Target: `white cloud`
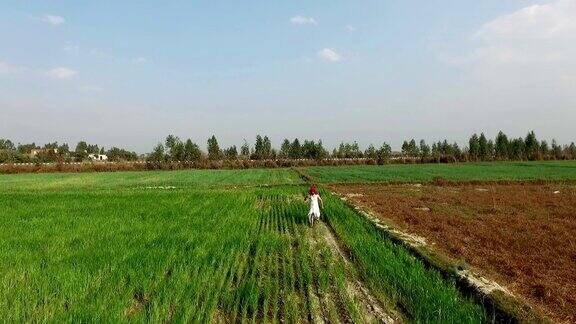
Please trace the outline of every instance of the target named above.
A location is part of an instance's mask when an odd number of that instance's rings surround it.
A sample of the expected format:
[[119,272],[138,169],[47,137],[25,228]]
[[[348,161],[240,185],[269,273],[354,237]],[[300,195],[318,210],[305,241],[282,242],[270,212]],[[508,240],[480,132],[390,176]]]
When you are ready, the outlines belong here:
[[472,36],[473,48],[467,54],[458,56],[446,54],[445,51],[436,51],[439,59],[451,65],[460,66],[475,66],[480,71],[484,71],[488,68],[495,70],[499,67],[526,66],[525,71],[546,68],[545,73],[554,73],[576,69],[576,0],[557,0],[544,4],[527,6],[509,14],[503,15],[485,23]]
[[142,57],[137,57],[132,59],[132,63],[139,64],[143,64],[148,62],[148,60],[146,58]]
[[534,5],[523,8],[513,13],[501,16],[483,25],[481,29],[478,31],[477,36],[490,41],[501,40],[551,39],[559,37],[573,36],[576,31],[576,1],[572,0],[556,0],[547,4],[539,5]]
[[53,26],[58,26],[63,25],[66,21],[64,17],[56,15],[47,14],[42,17],[42,21]]
[[311,17],[307,17],[299,15],[292,17],[290,20],[291,23],[295,25],[318,25],[317,21],[313,18]]
[[529,6],[512,13],[497,18],[483,25],[475,35],[482,45],[477,48],[471,59],[476,60],[482,60],[493,63],[535,63],[569,61],[576,63],[576,0],[557,0],[546,4]]
[[328,48],[325,48],[317,52],[317,56],[322,59],[332,62],[337,62],[342,60],[342,56],[338,53],[332,49]]
[[53,79],[60,80],[68,80],[72,79],[78,74],[77,71],[64,67],[58,67],[47,71],[46,75],[51,78]]
[[477,116],[479,122],[492,113],[498,114],[499,119],[487,123],[489,127],[508,124],[510,128],[526,128],[547,130],[552,134],[562,128],[565,119],[574,120],[576,100],[575,84],[576,78],[576,0],[552,0],[542,4],[526,6],[487,21],[475,31],[471,32],[467,41],[445,42],[435,39],[431,41],[431,49],[443,63],[458,69],[459,80],[451,95],[462,111],[467,111],[472,116]]
[[355,27],[351,25],[346,25],[345,28],[348,32],[355,32],[357,30],[356,27]]

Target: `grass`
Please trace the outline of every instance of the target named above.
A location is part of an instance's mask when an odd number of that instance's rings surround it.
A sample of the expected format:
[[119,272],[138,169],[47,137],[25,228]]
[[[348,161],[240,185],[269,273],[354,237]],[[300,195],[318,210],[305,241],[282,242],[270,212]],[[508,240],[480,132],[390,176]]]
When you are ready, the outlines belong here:
[[[0,318],[10,322],[158,321],[197,322],[223,321],[238,322],[300,322],[323,316],[337,323],[346,320],[363,322],[360,305],[349,293],[346,283],[356,272],[352,273],[326,243],[312,244],[310,240],[318,234],[306,224],[307,206],[301,201],[306,188],[298,186],[250,187],[233,188],[238,184],[299,183],[299,178],[288,170],[251,170],[247,171],[200,171],[63,175],[31,175],[1,176],[0,182]],[[380,299],[392,301],[401,307],[407,318],[417,322],[481,322],[486,318],[483,309],[460,295],[452,282],[444,281],[439,274],[426,268],[401,247],[393,244],[337,199],[327,196],[326,216],[345,245],[351,252],[359,274]],[[152,185],[175,185],[174,189],[144,189]]]
[[105,173],[57,173],[0,175],[0,183],[1,189],[7,189],[16,190],[20,189],[27,190],[37,189],[44,190],[56,190],[69,188],[78,189],[110,189],[164,186],[174,186],[180,188],[228,186],[244,186],[290,184],[302,184],[301,180],[291,169],[249,169],[245,170],[194,170],[160,171],[115,172]]
[[[273,189],[263,191],[258,189],[228,190],[187,190],[174,191],[123,190],[88,192],[22,192],[0,195],[0,204],[5,207],[0,214],[0,267],[0,317],[10,322],[51,321],[73,321],[164,320],[210,322],[214,317],[251,321],[263,316],[290,318],[297,322],[308,317],[306,287],[315,286],[325,289],[338,286],[337,262],[322,262],[319,256],[309,253],[304,215],[305,204],[283,204],[288,195]],[[335,296],[346,296],[342,290],[335,290]],[[325,273],[327,278],[320,280],[319,275]]]
[[321,183],[388,182],[431,182],[436,176],[455,181],[488,181],[499,180],[503,181],[538,180],[576,180],[576,161],[547,161],[545,162],[497,162],[475,163],[441,164],[396,164],[377,166],[358,165],[354,166],[345,166],[307,167],[304,171]]
[[365,219],[357,214],[336,197],[324,194],[327,207],[325,211],[328,221],[350,253],[362,276],[371,289],[381,297],[390,299],[408,314],[414,322],[461,323],[474,323],[487,321],[486,315],[481,307],[461,296],[456,287],[454,282],[447,281],[435,270],[426,268],[422,261],[418,260],[404,248],[394,243],[386,236]]

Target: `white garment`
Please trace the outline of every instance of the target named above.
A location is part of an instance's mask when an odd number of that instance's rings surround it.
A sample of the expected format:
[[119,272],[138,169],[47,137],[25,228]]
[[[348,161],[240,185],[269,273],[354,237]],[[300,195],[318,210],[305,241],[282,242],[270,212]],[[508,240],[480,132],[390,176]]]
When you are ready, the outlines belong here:
[[319,195],[317,194],[314,195],[310,196],[310,209],[308,215],[308,216],[313,215],[315,215],[317,219],[318,218],[320,217],[320,211],[319,204],[318,199],[319,201]]

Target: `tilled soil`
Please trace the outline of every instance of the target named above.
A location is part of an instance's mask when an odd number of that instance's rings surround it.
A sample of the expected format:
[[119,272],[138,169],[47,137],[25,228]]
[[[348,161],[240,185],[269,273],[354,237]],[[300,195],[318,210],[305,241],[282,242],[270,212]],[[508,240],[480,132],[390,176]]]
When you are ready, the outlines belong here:
[[377,216],[389,220],[402,229],[426,238],[428,244],[442,252],[467,263],[542,309],[554,319],[559,321],[576,322],[576,185],[569,184],[471,184],[440,186],[424,185],[381,185],[337,185],[334,190],[346,196],[355,203],[374,212]]

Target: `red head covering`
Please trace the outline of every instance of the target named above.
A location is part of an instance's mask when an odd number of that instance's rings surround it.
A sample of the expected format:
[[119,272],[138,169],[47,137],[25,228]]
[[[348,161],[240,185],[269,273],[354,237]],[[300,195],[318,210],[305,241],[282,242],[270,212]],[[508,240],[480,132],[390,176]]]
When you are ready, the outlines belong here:
[[312,185],[309,190],[309,195],[317,195],[318,193],[317,189],[315,185]]

